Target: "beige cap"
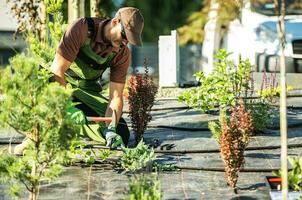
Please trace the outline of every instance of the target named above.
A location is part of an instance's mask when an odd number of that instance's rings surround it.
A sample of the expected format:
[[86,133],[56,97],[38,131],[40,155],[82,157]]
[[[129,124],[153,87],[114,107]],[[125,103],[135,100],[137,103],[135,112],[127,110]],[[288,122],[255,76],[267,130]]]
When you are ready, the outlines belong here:
[[144,19],[139,9],[131,7],[123,7],[125,8],[120,8],[117,12],[116,16],[119,17],[120,17],[124,27],[127,39],[128,40],[130,44],[137,46],[142,46],[142,40],[141,35],[144,25]]

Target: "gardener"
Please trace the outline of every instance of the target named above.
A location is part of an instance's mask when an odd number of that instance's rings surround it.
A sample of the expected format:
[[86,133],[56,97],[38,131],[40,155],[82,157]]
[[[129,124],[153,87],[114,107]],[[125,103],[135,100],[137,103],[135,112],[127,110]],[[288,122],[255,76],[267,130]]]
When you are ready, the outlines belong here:
[[[129,135],[129,130],[125,121],[121,116],[123,105],[123,92],[126,76],[130,61],[130,53],[126,43],[138,46],[142,46],[141,34],[144,24],[144,20],[141,13],[138,9],[131,7],[126,7],[118,10],[114,18],[110,19],[90,18],[83,18],[79,19],[69,26],[62,38],[57,49],[51,68],[56,81],[63,85],[70,83],[74,89],[73,94],[73,101],[80,103],[68,110],[69,115],[74,117],[75,123],[82,124],[82,134],[109,147],[114,148],[128,143]],[[113,110],[116,112],[117,125],[107,123],[107,125],[87,122],[86,116],[104,116],[111,117]],[[110,67],[109,100],[108,100],[100,94],[102,90],[100,82],[103,72]],[[23,152],[25,144],[21,144],[15,149],[15,153]]]

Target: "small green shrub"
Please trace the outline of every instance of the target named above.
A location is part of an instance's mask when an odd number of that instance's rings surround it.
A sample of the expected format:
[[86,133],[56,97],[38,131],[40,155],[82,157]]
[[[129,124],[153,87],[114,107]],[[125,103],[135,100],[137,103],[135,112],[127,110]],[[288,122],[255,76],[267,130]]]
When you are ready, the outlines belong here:
[[130,179],[129,188],[129,194],[127,199],[130,200],[160,200],[162,197],[160,182],[160,181],[156,179],[157,178],[150,176],[152,177],[142,174],[144,175],[134,176],[134,177]]
[[269,127],[273,125],[273,116],[274,118],[276,114],[271,105],[267,102],[263,101],[259,101],[254,103],[246,104],[246,109],[250,111],[253,119],[254,133],[258,133],[263,131]]
[[239,97],[247,97],[249,94],[249,90],[252,90],[251,83],[252,80],[251,75],[251,66],[248,60],[244,60],[240,59],[239,63],[240,64],[236,65],[227,57],[231,54],[222,49],[216,54],[216,59],[218,60],[215,64],[215,68],[209,76],[205,76],[202,71],[197,72],[194,76],[200,81],[200,86],[189,90],[184,92],[178,99],[193,108],[199,109],[203,112],[208,111],[217,107],[220,109],[226,109],[236,105],[236,102]]
[[111,154],[111,151],[109,150],[101,150],[99,156],[99,158],[103,161],[107,159]]
[[136,148],[132,149],[128,148],[124,148],[123,150],[123,154],[121,160],[121,167],[127,171],[135,171],[143,168],[149,166],[150,164],[152,168],[152,163],[155,159],[155,157],[153,149],[148,149],[148,146],[143,143],[145,142],[141,141],[137,146]]
[[156,162],[154,162],[153,165],[153,170],[157,172],[170,171],[180,171],[180,170],[176,165],[172,164],[160,164]]
[[[236,66],[233,61],[228,58],[230,54],[223,49],[221,49],[216,56],[217,61],[215,64],[215,68],[211,74],[206,77],[202,71],[196,73],[195,75],[199,80],[200,86],[186,91],[179,97],[179,101],[186,103],[190,107],[198,109],[203,112],[206,112],[217,107],[220,109],[228,110],[238,104],[238,99],[243,98],[246,110],[250,110],[253,120],[254,131],[257,133],[262,131],[272,124],[272,120],[275,115],[271,105],[278,92],[276,84],[275,76],[271,77],[267,77],[265,72],[262,81],[261,90],[256,93],[260,94],[260,99],[249,98],[255,94],[253,84],[252,73],[251,71],[252,67],[250,64],[249,60],[245,60],[239,59],[239,62]],[[221,125],[209,122],[209,128],[214,131],[216,129]],[[275,92],[268,92],[272,90]]]

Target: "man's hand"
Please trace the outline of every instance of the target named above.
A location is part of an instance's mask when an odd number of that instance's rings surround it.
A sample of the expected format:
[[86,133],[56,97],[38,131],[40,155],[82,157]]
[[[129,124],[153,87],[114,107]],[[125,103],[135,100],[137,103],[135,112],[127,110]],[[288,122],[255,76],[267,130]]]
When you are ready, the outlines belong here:
[[69,106],[66,111],[67,113],[67,117],[76,124],[79,125],[84,125],[86,122],[86,117],[82,110],[79,109],[73,106]]
[[122,139],[120,135],[117,134],[115,129],[116,128],[108,126],[110,127],[108,127],[104,130],[104,134],[106,141],[106,146],[110,148],[110,149],[114,149],[120,146],[120,147],[124,147],[124,144]]

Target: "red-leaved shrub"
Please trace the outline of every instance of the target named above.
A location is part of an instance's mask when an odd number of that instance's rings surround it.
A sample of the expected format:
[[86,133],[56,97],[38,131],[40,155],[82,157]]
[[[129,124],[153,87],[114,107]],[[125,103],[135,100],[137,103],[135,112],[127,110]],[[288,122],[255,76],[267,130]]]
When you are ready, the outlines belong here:
[[128,91],[129,113],[130,118],[132,123],[132,127],[135,135],[135,139],[137,143],[143,138],[144,131],[146,130],[148,122],[150,122],[152,118],[150,112],[155,100],[155,96],[157,92],[157,88],[148,73],[147,59],[145,57],[144,61],[145,73],[143,74],[135,74],[131,76],[128,82],[128,88],[127,86]]
[[244,164],[244,151],[248,144],[250,136],[253,131],[253,126],[251,114],[245,110],[244,104],[242,99],[240,99],[240,104],[236,107],[231,110],[232,112],[231,116],[229,120],[225,117],[221,122],[221,133],[218,139],[218,142],[220,146],[220,152],[224,162],[226,178],[227,178],[227,182],[231,187],[235,188],[238,178],[238,173],[241,168]]

